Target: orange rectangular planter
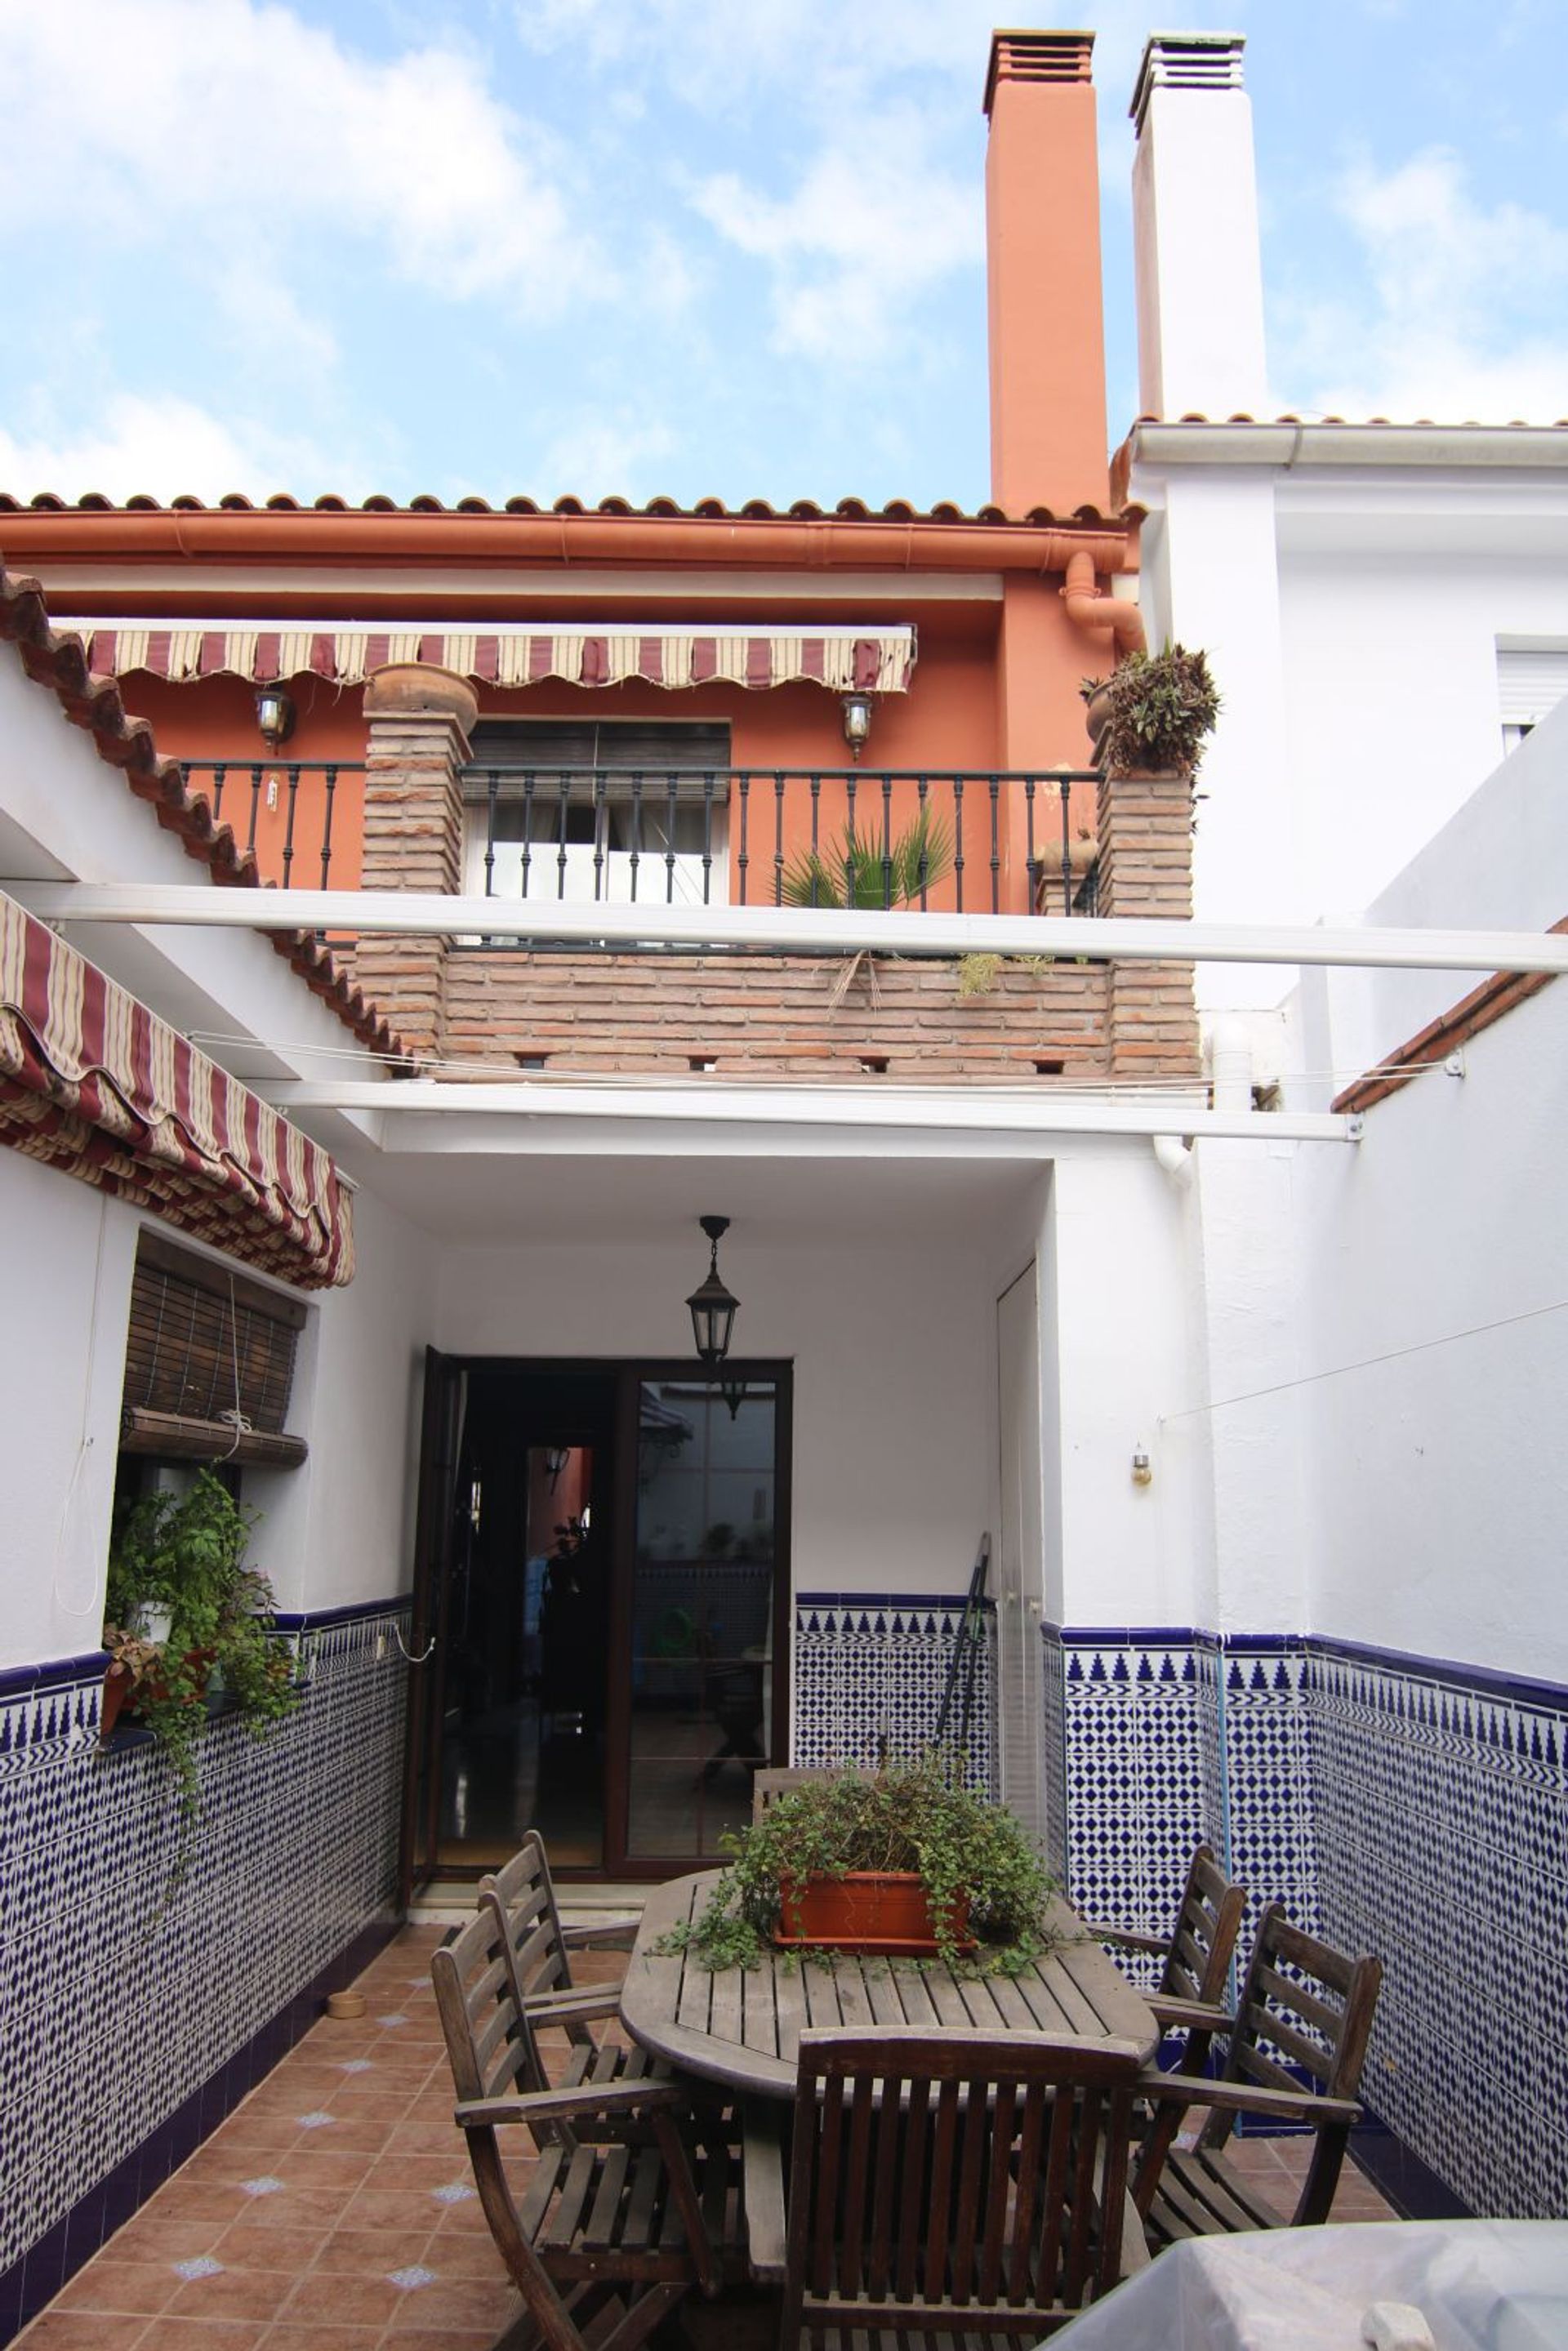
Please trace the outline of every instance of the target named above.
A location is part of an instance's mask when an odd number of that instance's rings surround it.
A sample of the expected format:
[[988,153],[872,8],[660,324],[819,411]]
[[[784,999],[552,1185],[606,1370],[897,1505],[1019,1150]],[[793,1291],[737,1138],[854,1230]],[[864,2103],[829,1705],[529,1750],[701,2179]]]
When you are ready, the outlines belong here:
[[[920,1877],[915,1873],[848,1872],[843,1877],[811,1877],[803,1886],[785,1885],[775,1940],[781,1946],[809,1946],[884,1956],[934,1956],[937,1949],[927,1897]],[[977,1948],[967,1935],[967,1901],[961,1896],[953,1906],[953,1924],[962,1950]]]

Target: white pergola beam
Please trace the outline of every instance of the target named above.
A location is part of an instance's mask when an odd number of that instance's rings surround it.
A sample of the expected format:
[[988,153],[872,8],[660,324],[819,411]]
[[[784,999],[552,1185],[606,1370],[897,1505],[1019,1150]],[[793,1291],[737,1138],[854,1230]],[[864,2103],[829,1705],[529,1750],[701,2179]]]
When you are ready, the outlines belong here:
[[1559,974],[1568,970],[1568,934],[1521,931],[1250,925],[1186,921],[737,906],[676,907],[452,897],[423,893],[221,889],[206,884],[84,883],[0,881],[31,912],[48,922],[333,932],[369,935],[483,937],[499,942],[760,949],[850,955],[861,950],[909,956],[983,953],[1064,960],[1197,962]]
[[274,1108],[295,1113],[326,1109],[377,1113],[382,1146],[399,1148],[399,1125],[417,1127],[422,1113],[536,1120],[758,1126],[1006,1134],[1021,1137],[1085,1135],[1355,1142],[1361,1134],[1360,1117],[1327,1113],[1219,1112],[1197,1099],[1150,1096],[1121,1101],[1045,1091],[1030,1093],[961,1085],[942,1088],[763,1086],[716,1081],[702,1085],[444,1080],[371,1081],[346,1078],[318,1081],[246,1080]]

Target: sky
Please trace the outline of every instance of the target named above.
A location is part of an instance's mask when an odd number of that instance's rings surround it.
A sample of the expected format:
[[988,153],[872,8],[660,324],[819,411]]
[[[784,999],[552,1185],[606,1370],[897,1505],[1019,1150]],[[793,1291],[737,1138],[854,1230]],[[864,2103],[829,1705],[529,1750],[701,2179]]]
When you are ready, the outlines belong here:
[[1135,416],[1127,106],[1145,36],[1155,27],[1243,31],[1257,141],[1274,404],[1304,413],[1552,422],[1568,408],[1568,0],[1187,0],[1169,17],[1122,0],[1078,0],[1064,18],[998,10],[998,0],[0,0],[0,487],[15,494],[389,496],[769,499],[984,503],[988,492],[980,102],[992,22],[1066,23],[1096,30],[1112,444]]

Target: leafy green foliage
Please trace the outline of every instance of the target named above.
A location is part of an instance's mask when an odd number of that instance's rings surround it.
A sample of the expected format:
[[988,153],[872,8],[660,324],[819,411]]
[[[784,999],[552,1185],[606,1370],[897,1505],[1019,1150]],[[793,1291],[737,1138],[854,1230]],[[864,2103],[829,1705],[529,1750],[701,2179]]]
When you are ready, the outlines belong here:
[[904,831],[885,843],[881,828],[846,833],[826,851],[801,851],[786,868],[782,883],[783,902],[791,905],[874,911],[914,903],[952,870],[953,841],[945,825],[925,810]]
[[1109,708],[1097,745],[1101,760],[1113,772],[1145,770],[1195,774],[1205,742],[1216,725],[1222,703],[1203,653],[1167,643],[1159,653],[1134,653],[1120,663],[1108,680],[1084,679],[1082,690],[1086,702],[1104,690]]
[[[962,1758],[949,1751],[929,1750],[914,1759],[887,1764],[872,1775],[841,1772],[783,1794],[758,1821],[724,1842],[733,1856],[699,1917],[664,1939],[669,1949],[690,1949],[711,1969],[756,1966],[778,1923],[784,1885],[802,1885],[812,1876],[841,1877],[851,1871],[915,1871],[927,1896],[939,1957],[960,1974],[1018,1973],[1044,1944],[1046,1908],[1054,1883],[1018,1820],[1003,1807],[976,1796],[961,1783]],[[969,1931],[980,1946],[973,1955],[961,1951],[954,1924],[954,1905],[967,1896]]]
[[[127,1687],[125,1702],[152,1731],[175,1775],[185,1829],[192,1827],[201,1808],[196,1747],[205,1723],[208,1687],[218,1677],[251,1731],[260,1737],[296,1704],[290,1648],[274,1629],[272,1591],[266,1576],[243,1563],[257,1514],[245,1510],[212,1470],[203,1468],[185,1493],[153,1492],[132,1505],[117,1531],[109,1566],[104,1644]],[[146,1637],[144,1611],[167,1611],[169,1629],[161,1641]]]

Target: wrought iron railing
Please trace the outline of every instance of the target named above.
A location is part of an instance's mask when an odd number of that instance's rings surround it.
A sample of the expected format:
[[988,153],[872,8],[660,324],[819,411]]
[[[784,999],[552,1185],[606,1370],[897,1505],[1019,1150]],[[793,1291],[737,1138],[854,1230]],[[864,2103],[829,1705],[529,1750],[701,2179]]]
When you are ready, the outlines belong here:
[[[788,905],[1084,914],[1095,912],[1092,770],[646,769],[482,764],[465,770],[464,894],[515,900],[660,905]],[[357,852],[363,760],[192,759],[182,763],[187,789],[203,793],[271,882],[324,888]]]
[[340,781],[363,775],[365,762],[358,760],[193,759],[181,762],[187,789],[208,797],[216,820],[228,823],[240,845],[256,855],[265,878],[286,886],[329,888],[331,883],[335,822],[341,839],[338,802]]
[[480,764],[466,770],[465,892],[510,899],[655,904],[783,905],[1082,913],[1092,892],[1092,789],[1099,783],[1095,770],[1002,771],[730,768],[667,770]]

